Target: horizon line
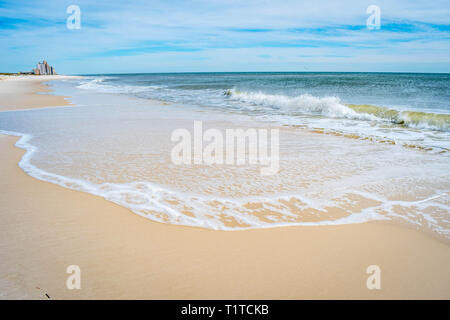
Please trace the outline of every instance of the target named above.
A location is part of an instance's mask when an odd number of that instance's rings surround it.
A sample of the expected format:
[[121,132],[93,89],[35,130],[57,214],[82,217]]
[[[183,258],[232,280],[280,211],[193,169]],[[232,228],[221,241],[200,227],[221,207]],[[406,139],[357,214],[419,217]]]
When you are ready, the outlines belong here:
[[135,72],[101,73],[93,73],[71,74],[61,74],[59,75],[76,76],[84,76],[107,75],[132,75],[155,74],[205,74],[220,73],[224,74],[231,73],[249,73],[247,74],[256,73],[293,73],[291,74],[298,73],[370,73],[387,74],[385,73],[394,74],[450,74],[450,72],[433,72],[393,71],[164,71],[160,72]]

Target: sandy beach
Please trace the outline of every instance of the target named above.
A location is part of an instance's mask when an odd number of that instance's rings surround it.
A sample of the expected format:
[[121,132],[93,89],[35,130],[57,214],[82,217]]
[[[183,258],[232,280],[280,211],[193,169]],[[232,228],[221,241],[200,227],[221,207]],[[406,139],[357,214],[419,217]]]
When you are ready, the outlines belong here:
[[0,111],[29,109],[33,108],[46,107],[61,106],[68,105],[66,97],[47,94],[51,91],[42,83],[51,80],[62,79],[69,78],[61,75],[43,75],[41,76],[0,76],[0,97],[1,95]]
[[[421,232],[389,222],[379,222],[334,226],[288,227],[240,231],[219,231],[157,223],[141,217],[122,207],[90,194],[74,191],[30,177],[17,165],[25,151],[14,146],[19,137],[0,135],[0,174],[0,299],[102,299],[360,299],[450,299],[450,245]],[[0,80],[0,111],[67,105],[66,97],[38,93],[49,93],[43,82],[51,79],[42,77],[19,77],[14,79]],[[66,267],[77,264],[81,269],[81,290],[66,289]],[[371,265],[378,265],[381,269],[381,290],[368,290],[366,268]]]

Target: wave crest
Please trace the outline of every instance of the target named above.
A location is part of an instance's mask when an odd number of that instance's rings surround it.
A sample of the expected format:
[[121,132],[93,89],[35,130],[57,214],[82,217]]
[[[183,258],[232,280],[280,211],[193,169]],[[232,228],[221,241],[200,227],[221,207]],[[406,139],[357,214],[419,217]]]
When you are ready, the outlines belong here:
[[319,115],[332,118],[344,118],[358,120],[364,120],[388,122],[413,128],[443,131],[450,132],[450,114],[427,113],[425,112],[398,110],[379,106],[367,105],[346,104],[342,103],[339,97],[330,96],[326,97],[318,97],[308,94],[304,94],[297,96],[290,96],[275,94],[268,94],[261,92],[243,92],[233,89],[224,92],[229,99],[264,108],[269,108],[273,110],[279,110],[284,113],[295,114]]
[[281,109],[285,112],[293,113],[297,112],[307,114],[312,114],[321,115],[334,118],[344,118],[366,120],[376,120],[375,116],[367,114],[358,113],[342,103],[338,97],[331,96],[327,97],[317,97],[307,94],[293,97],[275,94],[268,94],[261,92],[243,92],[234,89],[225,91],[225,95],[231,99],[246,103],[273,109]]
[[373,115],[381,119],[389,121],[397,124],[420,129],[427,129],[443,131],[450,131],[450,114],[429,113],[416,111],[404,111],[392,109],[384,107],[369,105],[347,105],[356,112],[369,114]]

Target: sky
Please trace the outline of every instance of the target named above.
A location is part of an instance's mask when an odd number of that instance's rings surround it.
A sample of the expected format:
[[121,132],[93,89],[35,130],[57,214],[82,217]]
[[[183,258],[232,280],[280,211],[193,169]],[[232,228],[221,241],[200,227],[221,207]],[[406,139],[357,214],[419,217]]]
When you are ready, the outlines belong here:
[[[400,0],[382,1],[368,0],[312,1],[294,0],[277,1],[231,0],[184,1],[130,0],[125,1],[107,0],[54,0],[48,1],[0,0],[0,72],[30,71],[38,61],[47,60],[60,74],[89,74],[157,72],[212,72],[295,71],[305,72],[320,71],[377,72],[450,72],[450,1],[432,0]],[[69,29],[66,22],[69,16],[66,9],[71,5],[77,5],[81,10],[80,29]],[[366,23],[370,15],[366,11],[371,4],[380,7],[380,29],[368,29]]]

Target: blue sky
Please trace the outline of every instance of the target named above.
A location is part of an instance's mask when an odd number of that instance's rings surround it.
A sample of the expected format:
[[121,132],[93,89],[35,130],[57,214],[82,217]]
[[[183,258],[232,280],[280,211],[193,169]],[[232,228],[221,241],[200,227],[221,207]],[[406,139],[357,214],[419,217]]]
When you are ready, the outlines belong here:
[[[131,0],[127,1],[103,0],[60,0],[48,1],[0,0],[0,72],[30,71],[39,60],[46,59],[59,73],[72,74],[101,73],[242,71],[349,71],[450,72],[450,1],[414,1],[334,0],[236,1],[179,1]],[[381,30],[366,29],[367,7],[373,4],[381,8]],[[68,5],[78,5],[81,10],[81,30],[69,30],[66,26]]]

